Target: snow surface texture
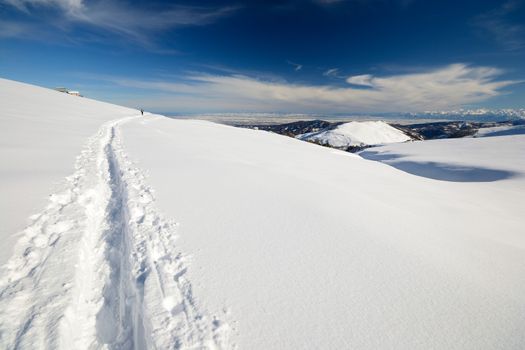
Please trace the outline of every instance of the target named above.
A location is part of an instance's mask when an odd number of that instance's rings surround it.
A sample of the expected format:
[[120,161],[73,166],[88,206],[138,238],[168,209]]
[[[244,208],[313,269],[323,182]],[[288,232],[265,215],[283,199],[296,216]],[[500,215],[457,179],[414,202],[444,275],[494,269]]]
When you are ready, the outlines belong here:
[[12,252],[12,248],[16,241],[14,233],[22,230],[26,224],[26,219],[46,205],[48,195],[56,190],[65,177],[71,174],[74,169],[75,157],[79,154],[87,139],[96,133],[102,123],[114,119],[137,114],[136,110],[78,97],[43,88],[7,80],[0,79],[0,212],[5,214],[0,219],[0,264],[4,264]]
[[153,349],[214,347],[222,342],[219,320],[210,321],[199,309],[193,297],[190,283],[186,278],[185,258],[175,246],[174,226],[160,217],[152,206],[153,197],[149,188],[143,184],[143,177],[137,169],[133,168],[122,152],[116,132],[117,123],[108,123],[90,142],[77,161],[76,172],[70,177],[64,190],[51,196],[50,202],[43,212],[32,217],[33,221],[24,231],[13,256],[1,272],[0,289],[0,347],[5,348],[54,348],[71,349],[100,348],[104,345],[120,349]]
[[51,195],[48,204],[43,211],[31,217],[31,222],[21,234],[12,256],[0,271],[0,349],[94,349],[99,348],[122,349],[225,348],[227,327],[219,320],[208,317],[200,309],[193,295],[191,285],[186,276],[188,258],[177,248],[175,231],[176,225],[162,218],[153,207],[154,200],[150,188],[144,184],[141,172],[132,165],[122,150],[118,130],[119,124],[131,118],[105,123],[82,151],[75,164],[75,171],[55,194]]
[[333,147],[342,148],[353,146],[358,146],[375,145],[402,142],[411,140],[411,138],[399,130],[382,121],[367,121],[359,122],[355,121],[342,124],[333,129],[325,129],[320,131],[298,135],[297,138],[302,140],[315,142],[324,145],[328,145]]
[[[400,143],[371,149],[376,151],[393,149],[385,157],[392,156],[435,169],[435,163],[450,170],[440,175],[462,174],[463,181],[435,179],[425,174],[414,174],[377,161],[366,160],[356,155],[257,130],[239,129],[202,121],[181,121],[151,116],[122,125],[122,133],[129,156],[149,172],[148,181],[156,190],[158,207],[181,223],[179,230],[182,250],[193,254],[192,270],[187,271],[196,295],[207,303],[207,310],[225,309],[224,321],[232,327],[232,343],[243,349],[521,349],[525,343],[525,239],[524,233],[525,191],[525,136],[518,136]],[[478,173],[471,183],[464,178]]]
[[[34,216],[19,236],[18,245],[0,273],[0,348],[59,348],[63,349],[126,348],[353,349],[522,349],[525,341],[525,239],[523,234],[525,205],[525,135],[393,144],[372,149],[364,157],[261,131],[234,128],[202,121],[175,120],[159,116],[132,117],[136,111],[115,108],[115,121],[100,123],[78,158],[72,175],[54,191],[46,207]],[[43,99],[40,88],[21,101],[1,100],[15,113],[17,105],[26,104],[20,118],[38,118],[41,107],[30,99]],[[72,102],[55,117],[64,121],[86,102],[68,95]],[[42,187],[31,185],[41,168],[27,167],[28,180],[21,177],[17,181],[43,193]],[[2,214],[2,221],[25,204],[26,197],[13,201]],[[74,122],[58,128],[67,132],[77,130]],[[61,103],[50,94],[45,102],[54,106]],[[24,126],[28,133],[38,134],[31,122]],[[2,162],[2,174],[8,174],[10,163]],[[106,107],[90,105],[94,114]],[[177,218],[178,226],[163,217]],[[31,138],[21,144],[31,148]],[[7,148],[17,140],[8,138]],[[147,170],[147,180],[138,168]]]

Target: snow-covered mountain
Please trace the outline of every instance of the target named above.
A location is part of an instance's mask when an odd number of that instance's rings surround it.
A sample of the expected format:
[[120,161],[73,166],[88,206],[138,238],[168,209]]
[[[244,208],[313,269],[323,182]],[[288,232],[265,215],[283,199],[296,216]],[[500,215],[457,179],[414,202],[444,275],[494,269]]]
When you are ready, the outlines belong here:
[[338,148],[345,148],[355,146],[364,146],[403,142],[411,140],[411,138],[401,131],[382,121],[354,121],[338,125],[334,128],[328,128],[315,132],[298,135],[297,138],[306,141],[313,142]]
[[502,120],[525,119],[525,109],[497,109],[480,108],[476,109],[462,109],[438,111],[428,111],[417,113],[408,113],[413,117],[426,117],[450,119],[458,119],[463,120],[467,119],[483,121],[488,120]]
[[2,185],[2,225],[3,263],[0,273],[0,349],[52,349],[123,348],[150,349],[194,348],[205,349],[463,349],[522,348],[525,331],[525,238],[523,234],[525,205],[525,135],[398,143],[368,149],[361,156],[271,133],[193,120],[176,120],[157,115],[139,116],[136,111],[4,80],[0,81],[0,181]]

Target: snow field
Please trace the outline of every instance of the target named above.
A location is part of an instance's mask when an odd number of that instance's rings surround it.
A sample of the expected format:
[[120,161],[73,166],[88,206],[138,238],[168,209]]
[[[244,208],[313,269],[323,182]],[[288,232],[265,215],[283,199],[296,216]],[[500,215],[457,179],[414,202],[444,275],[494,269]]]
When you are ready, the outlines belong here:
[[137,110],[80,97],[73,96],[44,88],[0,78],[0,168],[0,212],[5,213],[0,221],[0,265],[4,264],[11,257],[16,240],[15,233],[22,231],[28,223],[27,219],[32,215],[39,212],[47,205],[49,195],[60,191],[65,178],[74,172],[75,159],[81,152],[88,138],[97,133],[102,124],[108,121],[139,114]]
[[76,162],[75,173],[68,178],[63,190],[51,196],[49,204],[42,212],[32,217],[32,222],[22,233],[13,256],[3,268],[0,283],[0,309],[4,311],[0,321],[0,348],[55,348],[59,349],[110,348],[128,349],[137,348],[221,348],[226,346],[228,327],[219,320],[210,318],[200,310],[193,296],[191,285],[185,276],[187,257],[180,252],[176,245],[175,224],[165,220],[154,209],[154,200],[150,189],[144,184],[141,172],[132,165],[122,150],[118,134],[118,125],[126,120],[103,124],[96,136],[92,137]]
[[484,128],[478,130],[474,136],[475,137],[486,137],[501,136],[516,135],[525,134],[525,125],[507,125],[505,126],[500,126]]
[[[157,205],[163,212],[179,221],[180,247],[194,257],[188,274],[197,297],[211,310],[228,310],[221,316],[231,327],[230,343],[244,349],[519,349],[525,344],[525,293],[525,271],[523,226],[525,165],[524,161],[525,140],[524,136],[429,141],[400,143],[369,149],[384,158],[408,161],[400,166],[362,159],[359,155],[332,149],[263,131],[235,128],[202,121],[176,120],[159,116],[148,116],[122,125],[122,135],[128,155],[148,171],[148,182],[156,191]],[[427,173],[399,169],[409,165],[427,168]],[[451,178],[436,179],[428,175],[434,170]]]
[[[266,132],[235,128],[202,121],[175,120],[161,116],[136,117],[137,111],[0,79],[1,122],[0,173],[2,197],[1,257],[6,259],[14,237],[20,240],[13,255],[0,272],[0,348],[113,349],[147,348],[166,349],[238,348],[243,349],[522,349],[525,342],[525,270],[524,249],[525,137],[521,135],[396,143],[368,149],[357,155]],[[46,198],[51,184],[73,172],[69,178]],[[36,206],[40,211],[23,231],[20,227]],[[181,222],[178,226],[162,217],[156,208]],[[74,168],[72,158],[80,153]]]

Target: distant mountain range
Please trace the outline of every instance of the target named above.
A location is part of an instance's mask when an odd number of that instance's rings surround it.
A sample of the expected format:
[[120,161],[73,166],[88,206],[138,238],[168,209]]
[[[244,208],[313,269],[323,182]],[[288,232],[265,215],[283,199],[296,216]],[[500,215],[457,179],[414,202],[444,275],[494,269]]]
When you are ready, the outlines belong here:
[[470,117],[474,118],[477,120],[488,120],[486,119],[495,120],[525,119],[525,109],[486,109],[482,108],[480,109],[462,109],[443,111],[427,111],[415,113],[407,113],[407,116],[414,117],[420,117],[441,119],[470,119]]
[[413,121],[415,123],[419,121],[429,120],[438,121],[444,120],[457,121],[486,122],[494,122],[525,119],[525,109],[482,109],[461,109],[441,111],[405,112],[377,113],[366,114],[360,113],[332,114],[334,115],[290,113],[222,113],[200,114],[191,115],[185,114],[171,114],[171,118],[182,119],[201,119],[231,125],[268,125],[280,123],[290,123],[300,121],[324,120],[332,122],[337,122],[361,120],[383,120],[395,122]]

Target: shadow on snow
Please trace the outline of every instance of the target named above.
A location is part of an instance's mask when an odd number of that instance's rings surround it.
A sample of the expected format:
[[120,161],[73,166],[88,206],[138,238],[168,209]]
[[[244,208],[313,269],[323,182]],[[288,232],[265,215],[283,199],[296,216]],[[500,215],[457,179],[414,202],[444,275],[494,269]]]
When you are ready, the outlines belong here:
[[453,182],[492,182],[507,179],[516,176],[517,173],[506,170],[494,169],[464,165],[458,165],[436,162],[420,162],[404,160],[399,160],[405,156],[399,154],[387,153],[381,153],[377,151],[362,151],[359,155],[366,159],[382,162],[402,171],[415,175],[432,179]]

